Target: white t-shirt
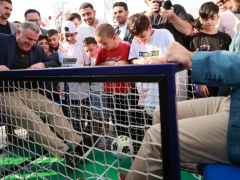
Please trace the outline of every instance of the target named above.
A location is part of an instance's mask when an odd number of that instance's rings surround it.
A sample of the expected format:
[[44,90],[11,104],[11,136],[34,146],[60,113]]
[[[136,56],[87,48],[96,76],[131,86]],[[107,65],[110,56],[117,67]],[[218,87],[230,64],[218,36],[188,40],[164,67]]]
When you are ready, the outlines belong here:
[[124,40],[125,35],[127,27],[127,21],[124,26],[120,27],[119,25],[119,29],[121,32],[119,36],[120,39]]
[[[147,44],[141,43],[136,39],[133,40],[132,43],[129,55],[129,60],[133,59],[154,58],[164,57],[166,53],[167,47],[168,47],[170,43],[175,41],[173,36],[168,30],[164,29],[154,29],[154,32],[151,37],[149,42]],[[136,83],[136,85],[139,95],[139,105],[143,106],[147,108],[151,107],[154,108],[158,106],[159,106],[159,95],[158,84],[156,83]],[[149,115],[152,115],[148,110]]]
[[[76,43],[72,45],[67,45],[69,44],[65,43],[59,46],[59,50],[58,52],[59,56],[59,60],[62,65],[62,67],[82,67],[85,65],[91,64],[89,58],[84,51],[82,43],[78,42],[76,42]],[[80,86],[79,83],[69,83],[69,88],[70,96],[71,100],[80,100],[85,99],[88,97],[89,91],[88,83],[82,83]],[[61,90],[63,94],[64,92],[64,83],[61,84]],[[61,95],[63,98],[62,94]]]
[[[103,91],[104,90],[104,86],[103,83],[93,82],[92,82],[90,87],[91,89],[91,90],[96,91],[100,92],[98,91]],[[95,64],[96,58],[90,58],[91,60],[91,66],[95,66]]]
[[84,41],[86,37],[94,37],[96,29],[102,24],[108,23],[108,21],[106,20],[98,19],[98,23],[95,29],[94,27],[89,25],[84,22],[77,28],[78,35],[77,33],[76,39],[77,41],[82,42]]

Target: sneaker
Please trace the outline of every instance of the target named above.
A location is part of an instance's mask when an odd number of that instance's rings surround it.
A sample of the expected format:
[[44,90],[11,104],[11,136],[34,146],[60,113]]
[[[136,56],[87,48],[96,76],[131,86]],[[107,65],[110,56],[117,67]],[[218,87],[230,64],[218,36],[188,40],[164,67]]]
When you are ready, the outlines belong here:
[[83,139],[80,144],[82,144],[82,146],[79,146],[74,150],[79,153],[79,154],[82,158],[83,159],[87,158],[87,157],[90,153],[92,149],[92,147],[96,146],[98,142],[99,142],[102,137],[102,133],[104,132],[101,131],[96,134],[98,135],[94,135]]
[[69,148],[65,154],[65,163],[67,166],[67,168],[72,170],[77,167],[78,167],[81,161],[81,158],[80,158],[78,153],[76,151],[75,153],[70,149]]

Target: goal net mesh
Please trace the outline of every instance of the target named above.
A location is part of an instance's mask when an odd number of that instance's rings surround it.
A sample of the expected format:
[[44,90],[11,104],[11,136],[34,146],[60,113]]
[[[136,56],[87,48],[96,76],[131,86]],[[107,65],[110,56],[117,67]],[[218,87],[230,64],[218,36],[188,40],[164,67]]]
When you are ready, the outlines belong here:
[[[160,103],[158,84],[154,82],[70,82],[62,82],[62,78],[57,81],[48,81],[47,77],[42,77],[42,81],[24,81],[20,80],[10,81],[7,79],[0,83],[0,108],[1,114],[0,121],[0,170],[2,179],[76,179],[80,178],[91,179],[118,179],[118,173],[123,172],[128,173],[132,164],[137,157],[146,161],[147,159],[138,155],[139,148],[143,148],[142,152],[147,150],[145,144],[148,143],[148,139],[144,137],[153,123],[154,110]],[[90,137],[93,142],[93,135],[101,136],[100,140],[93,146],[88,148],[90,153],[83,156],[79,167],[69,167],[66,163],[64,154],[67,146],[74,151],[77,146],[88,146],[81,144],[80,140]],[[187,71],[184,71],[176,73],[176,101],[181,101],[196,98],[196,89],[194,84],[192,84]],[[143,175],[149,175],[162,180],[163,176],[154,174],[145,169],[145,172],[137,172]],[[161,147],[161,142],[153,142],[152,145]],[[149,159],[161,163],[161,159]],[[115,139],[121,135],[123,139]]]

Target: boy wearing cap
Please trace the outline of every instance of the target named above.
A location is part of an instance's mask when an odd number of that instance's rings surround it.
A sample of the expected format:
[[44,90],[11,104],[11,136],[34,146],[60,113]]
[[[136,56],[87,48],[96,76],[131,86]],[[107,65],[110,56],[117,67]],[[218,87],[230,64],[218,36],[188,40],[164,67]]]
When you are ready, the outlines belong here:
[[[79,42],[75,39],[77,34],[76,29],[76,27],[74,23],[70,21],[66,21],[62,26],[61,30],[64,37],[65,43],[59,46],[59,60],[63,68],[64,67],[78,67],[89,66],[90,62],[89,58],[85,52],[83,46],[81,42]],[[73,82],[75,83],[67,83],[68,88],[69,92],[68,103],[70,103],[70,108],[71,114],[70,112],[71,119],[77,119],[77,120],[73,122],[74,127],[79,131],[81,129],[80,124],[80,120],[85,119],[86,112],[90,118],[89,96],[89,88],[87,83],[77,83]],[[63,83],[61,83],[61,87],[60,89],[60,84],[59,82],[58,88],[59,92],[61,88],[61,96],[63,100],[65,98],[64,91],[65,88]],[[81,105],[81,111],[79,107],[79,106]]]

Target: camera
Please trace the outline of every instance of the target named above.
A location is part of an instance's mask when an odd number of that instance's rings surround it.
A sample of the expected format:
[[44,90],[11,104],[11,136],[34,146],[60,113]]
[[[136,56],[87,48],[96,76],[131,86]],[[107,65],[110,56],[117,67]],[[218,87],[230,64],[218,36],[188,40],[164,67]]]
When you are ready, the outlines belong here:
[[[159,8],[163,7],[164,9],[169,10],[171,9],[172,5],[171,1],[169,0],[165,1],[155,1],[155,3],[159,4]],[[155,11],[155,13],[159,13],[160,12],[160,8],[159,11]]]

